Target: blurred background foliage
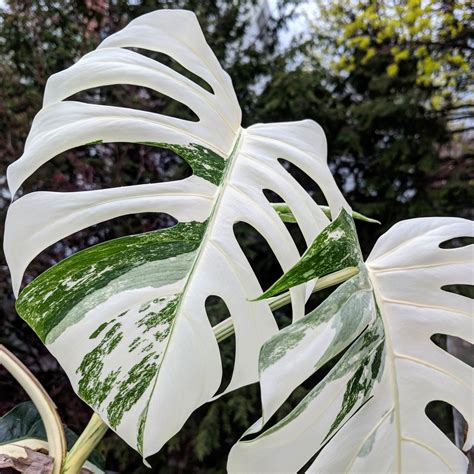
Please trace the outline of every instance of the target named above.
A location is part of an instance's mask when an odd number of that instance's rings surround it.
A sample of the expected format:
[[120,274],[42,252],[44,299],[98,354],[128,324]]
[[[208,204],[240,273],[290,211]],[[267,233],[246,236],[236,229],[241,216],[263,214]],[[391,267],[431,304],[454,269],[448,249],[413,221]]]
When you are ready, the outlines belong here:
[[[223,0],[7,0],[0,3],[0,205],[2,226],[10,199],[5,180],[6,167],[20,156],[32,119],[41,107],[43,88],[49,75],[69,66],[107,36],[125,26],[131,19],[158,8],[187,8],[196,12],[210,45],[231,76],[243,111],[243,124],[311,118],[319,123],[327,133],[330,166],[353,208],[381,221],[383,225],[358,224],[362,249],[366,255],[378,236],[398,220],[417,216],[450,215],[472,218],[474,101],[472,88],[473,12],[469,1],[350,0],[314,3],[301,1]],[[169,180],[188,176],[190,169],[177,155],[154,148],[123,143],[87,145],[56,157],[24,184],[22,191],[47,190],[74,191]],[[259,415],[259,388],[252,385],[196,410],[181,432],[150,460],[154,472],[224,472],[228,449]],[[30,367],[56,402],[65,422],[77,433],[84,429],[91,412],[74,394],[63,371],[32,332],[15,314],[7,267],[2,254],[0,288],[2,295],[2,326],[0,340]],[[75,234],[42,253],[28,269],[26,282],[63,257],[103,240],[173,225],[175,219],[165,214],[145,214],[114,219]],[[78,100],[143,109],[190,118],[189,111],[164,96],[139,87],[125,85],[90,90],[72,97]],[[238,224],[235,231],[264,288],[281,275],[281,269],[261,237],[249,226]],[[139,456],[111,432],[100,445],[111,471],[131,473],[148,472]],[[27,397],[4,371],[0,370],[0,415]],[[283,416],[328,370],[328,366],[297,389],[279,415]],[[452,432],[451,408],[442,404],[432,408],[433,416],[446,433]],[[325,204],[320,190],[299,169],[285,165],[320,204]],[[234,354],[232,339],[221,344],[225,378],[231,374]],[[219,299],[208,300],[209,319],[217,322],[225,312]],[[289,323],[288,311],[284,309],[275,314],[280,326]],[[301,251],[305,249],[298,229],[290,228]],[[320,296],[311,298],[308,309],[320,302]]]

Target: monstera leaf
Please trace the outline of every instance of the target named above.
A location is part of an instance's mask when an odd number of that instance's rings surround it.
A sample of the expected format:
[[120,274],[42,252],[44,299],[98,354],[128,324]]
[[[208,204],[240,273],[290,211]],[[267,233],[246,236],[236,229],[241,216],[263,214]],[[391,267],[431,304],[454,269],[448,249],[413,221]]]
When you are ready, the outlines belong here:
[[[94,142],[133,142],[170,149],[188,162],[194,173],[184,180],[71,193],[36,192],[20,197],[9,207],[4,246],[16,294],[19,290],[23,274],[30,261],[47,246],[88,226],[126,214],[145,212],[165,212],[175,217],[179,224],[169,229],[121,238],[81,251],[45,272],[22,291],[17,302],[18,313],[37,333],[65,369],[77,393],[129,444],[146,456],[156,452],[180,428],[193,410],[213,398],[220,384],[222,372],[219,348],[204,306],[209,295],[221,297],[229,309],[235,331],[237,348],[233,377],[224,393],[258,380],[258,357],[262,344],[278,330],[267,301],[251,302],[263,291],[233,233],[234,223],[248,222],[265,237],[285,272],[299,260],[299,253],[286,227],[262,191],[271,189],[285,200],[309,245],[330,220],[278,160],[283,158],[300,168],[320,185],[333,215],[348,207],[336,185],[326,162],[326,141],[322,129],[312,121],[258,125],[245,129],[241,128],[241,112],[229,76],[224,72],[207,44],[193,12],[164,9],[138,18],[66,70],[52,76],[46,86],[43,107],[34,120],[23,155],[8,168],[8,180],[12,196],[36,169],[67,149]],[[113,84],[131,84],[150,88],[186,105],[199,117],[196,122],[144,111],[65,100],[80,91]],[[211,91],[173,69],[128,48],[149,50],[167,55],[209,85]],[[310,284],[291,289],[294,321],[304,316],[304,306]]]
[[[356,246],[347,259],[359,259],[359,273],[341,285],[315,310],[278,333],[263,346],[260,361],[260,376],[263,416],[232,449],[228,464],[229,472],[296,472],[305,467],[306,472],[330,473],[353,472],[376,473],[467,472],[467,457],[426,417],[425,408],[429,402],[439,400],[447,402],[459,410],[469,424],[464,450],[473,445],[473,371],[469,366],[437,346],[430,338],[435,334],[451,335],[473,342],[472,301],[468,298],[448,291],[451,284],[473,285],[472,246],[442,249],[439,245],[453,238],[474,236],[473,222],[458,218],[422,218],[400,222],[379,239],[365,264]],[[326,377],[284,418],[262,430],[293,390],[336,355],[341,356]],[[325,263],[321,259],[317,265],[312,256],[321,255],[317,240],[298,263],[266,292],[264,296],[272,296],[308,279]],[[331,225],[327,236],[336,241],[357,241],[351,218],[344,212]]]

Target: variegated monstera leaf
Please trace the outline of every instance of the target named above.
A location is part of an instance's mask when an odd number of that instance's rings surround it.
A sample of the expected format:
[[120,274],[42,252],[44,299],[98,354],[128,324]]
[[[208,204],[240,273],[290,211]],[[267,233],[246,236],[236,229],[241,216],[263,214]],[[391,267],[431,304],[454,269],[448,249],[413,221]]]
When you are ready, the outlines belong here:
[[[194,172],[191,177],[177,181],[71,193],[35,192],[16,199],[8,211],[4,246],[16,294],[28,263],[41,251],[62,238],[94,224],[126,214],[145,212],[165,212],[175,217],[179,224],[169,229],[116,239],[80,252],[46,271],[22,291],[17,303],[18,311],[61,363],[78,394],[129,444],[146,456],[156,452],[180,428],[193,410],[211,399],[220,385],[222,372],[219,348],[204,307],[207,296],[216,295],[224,300],[232,316],[237,345],[234,372],[226,392],[258,380],[258,358],[261,345],[278,330],[267,301],[250,302],[262,292],[258,282],[234,235],[233,224],[242,221],[254,226],[268,242],[285,271],[299,260],[298,250],[281,219],[262,193],[266,188],[275,192],[289,205],[308,244],[331,221],[277,159],[285,159],[302,169],[320,185],[333,214],[348,207],[336,185],[326,163],[326,141],[320,126],[310,121],[241,127],[241,113],[231,81],[208,46],[193,12],[174,10],[162,10],[139,17],[66,70],[52,76],[47,83],[43,107],[34,120],[22,157],[8,168],[8,180],[12,196],[36,169],[63,151],[92,142],[121,142],[142,143],[170,149],[187,161]],[[122,83],[148,87],[188,106],[200,120],[190,121],[151,112],[65,100],[81,90]],[[174,70],[129,48],[138,48],[163,53],[206,82],[212,92]],[[303,316],[308,284],[291,290],[294,320]]]
[[[400,222],[379,239],[365,264],[357,249],[357,239],[351,218],[344,211],[330,226],[327,239],[354,241],[354,251],[345,257],[359,260],[359,273],[341,285],[317,308],[270,339],[262,348],[260,364],[263,417],[245,433],[245,437],[234,446],[229,457],[228,472],[288,472],[341,473],[422,473],[466,472],[468,463],[465,455],[430,421],[425,412],[428,403],[439,400],[449,403],[462,413],[469,426],[464,447],[467,451],[473,445],[473,369],[438,346],[430,339],[435,333],[459,337],[473,343],[472,299],[449,291],[448,285],[474,285],[472,245],[456,248],[441,248],[440,244],[457,237],[474,237],[473,222],[457,218],[422,218]],[[306,280],[324,264],[316,241],[298,263],[263,295],[272,296]],[[265,426],[294,389],[338,354],[340,358],[328,374],[289,414],[273,425]]]

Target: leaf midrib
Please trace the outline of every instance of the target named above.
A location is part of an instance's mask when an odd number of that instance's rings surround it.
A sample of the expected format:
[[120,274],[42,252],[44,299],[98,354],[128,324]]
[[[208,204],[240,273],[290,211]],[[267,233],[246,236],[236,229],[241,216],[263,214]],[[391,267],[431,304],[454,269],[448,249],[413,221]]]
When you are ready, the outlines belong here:
[[369,279],[372,286],[377,310],[381,316],[384,328],[386,348],[387,348],[387,357],[390,365],[389,369],[390,381],[393,397],[395,425],[397,433],[396,442],[396,457],[395,472],[401,474],[401,443],[402,437],[400,415],[400,400],[398,386],[398,382],[395,364],[395,352],[392,343],[390,331],[388,331],[389,325],[382,309],[384,299],[376,283],[376,277],[370,266],[366,264],[369,276]]
[[[172,338],[175,325],[180,313],[182,303],[185,299],[187,290],[192,280],[193,275],[201,259],[203,253],[203,249],[205,249],[210,237],[220,203],[225,192],[227,183],[236,162],[235,158],[239,153],[243,135],[244,129],[240,128],[231,151],[227,158],[228,162],[223,175],[214,206],[208,219],[208,223],[204,235],[189,273],[181,295],[180,300],[177,306],[175,316],[172,322],[163,352],[162,351],[161,361],[154,379],[152,388],[144,409],[145,415],[145,426],[144,430],[146,430],[147,415],[149,404],[153,396],[158,380],[161,368],[166,356],[169,345]],[[143,434],[142,446],[137,446],[142,453],[145,440],[145,435]]]

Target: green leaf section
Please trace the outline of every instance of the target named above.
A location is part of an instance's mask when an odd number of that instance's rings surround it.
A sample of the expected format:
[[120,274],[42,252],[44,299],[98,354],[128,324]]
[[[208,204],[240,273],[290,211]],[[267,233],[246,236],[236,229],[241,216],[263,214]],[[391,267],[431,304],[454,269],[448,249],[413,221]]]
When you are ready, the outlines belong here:
[[144,142],[141,144],[170,150],[185,160],[191,167],[194,175],[202,178],[216,185],[216,186],[220,185],[226,166],[226,160],[211,150],[201,145],[195,144],[186,145],[186,146],[162,143],[148,142]]
[[[272,203],[272,205],[275,210],[279,215],[283,222],[290,223],[295,223],[297,222],[289,206],[285,203]],[[356,220],[364,221],[370,223],[381,224],[381,222],[375,219],[366,216],[356,211],[352,211],[352,218]],[[331,211],[329,206],[319,205],[319,207],[324,213],[327,217],[331,219]]]
[[328,225],[317,237],[298,262],[256,300],[260,300],[277,295],[293,287],[319,277],[353,266],[358,266],[361,260],[360,252],[356,233],[353,221],[350,215],[343,209],[335,220]]
[[[76,371],[78,378],[78,392],[81,397],[96,409],[103,406],[105,401],[113,389],[115,390],[113,398],[109,399],[106,405],[106,413],[109,424],[115,429],[120,423],[124,415],[128,411],[140,400],[159,372],[166,340],[170,333],[182,293],[159,297],[143,304],[138,308],[131,308],[105,323],[101,324],[88,338],[100,341],[97,345],[85,355]],[[106,370],[107,360],[113,359],[117,362],[121,357],[135,362],[127,371],[117,364],[117,369]],[[139,420],[138,447],[141,453],[146,414],[150,398],[148,398]],[[138,309],[138,318],[134,315]]]
[[[203,238],[207,223],[192,222],[178,224],[171,228],[113,240],[80,252],[54,266],[31,283],[21,294],[17,304],[19,313],[49,345],[67,327],[87,315],[88,311],[97,308],[101,303],[129,290],[154,287],[159,292],[161,287],[166,287],[187,277]],[[165,294],[137,305],[123,305],[116,313],[102,314],[103,318],[89,334],[83,334],[93,345],[85,354],[76,370],[79,395],[95,409],[103,407],[107,398],[113,392],[105,407],[108,421],[113,428],[117,427],[126,413],[140,400],[158,372],[162,361],[162,354],[173,323],[181,296],[180,292],[169,294]],[[118,361],[124,356],[135,363],[126,369]],[[113,369],[107,368],[112,359],[117,361]]]
[[[161,364],[161,352],[151,351],[154,347],[154,343],[150,343],[142,348],[141,353],[147,354],[132,367],[128,372],[125,378],[118,384],[117,394],[111,403],[107,406],[107,413],[109,421],[113,427],[116,427],[120,422],[125,412],[129,410],[141,397],[148,387],[157,373]],[[137,323],[137,327],[144,327],[143,331],[144,336],[150,331],[154,331],[152,335],[154,340],[159,343],[163,342],[169,335],[179,302],[181,298],[180,294],[169,300],[164,307],[158,312],[151,311],[141,318]],[[80,369],[83,377],[80,383],[86,383],[93,384],[93,379],[90,377],[87,369],[81,365]],[[134,345],[129,351],[135,350],[138,346]],[[146,311],[150,309],[145,306],[141,311]],[[161,298],[156,302],[160,302],[166,298]],[[97,360],[100,366],[100,356]],[[141,340],[146,339],[143,336]]]
[[79,383],[79,395],[94,407],[100,406],[110,392],[120,372],[119,369],[111,371],[105,378],[102,377],[103,363],[105,356],[110,354],[119,344],[123,337],[121,329],[121,323],[116,322],[105,334],[101,341],[94,349],[85,356],[76,372],[81,376]]
[[[124,291],[129,288],[138,288],[148,286],[158,287],[184,277],[189,270],[190,263],[194,258],[194,253],[201,243],[207,223],[208,222],[179,223],[171,228],[115,239],[79,252],[55,265],[39,276],[22,291],[16,305],[18,313],[35,331],[44,343],[48,334],[56,328],[56,333],[64,318],[82,302],[76,318],[80,318],[100,302],[93,298],[86,299],[113,281],[118,282],[115,291]],[[178,256],[182,257],[173,264],[173,268],[165,272],[158,272],[160,262]],[[148,270],[139,272],[136,268],[144,268]],[[102,295],[105,299],[109,295],[104,291]],[[156,262],[158,267],[152,266]]]
[[40,416],[34,404],[30,401],[19,404],[0,418],[0,445],[14,442],[23,439],[30,438],[46,440],[46,432]]
[[[22,440],[29,439],[34,439],[43,441],[47,441],[46,431],[41,418],[33,402],[28,401],[19,404],[0,418],[0,445],[16,443],[20,445]],[[88,458],[90,462],[102,470],[105,468],[105,461],[98,451],[94,449]],[[66,427],[65,430],[68,451],[79,437],[73,431]]]

